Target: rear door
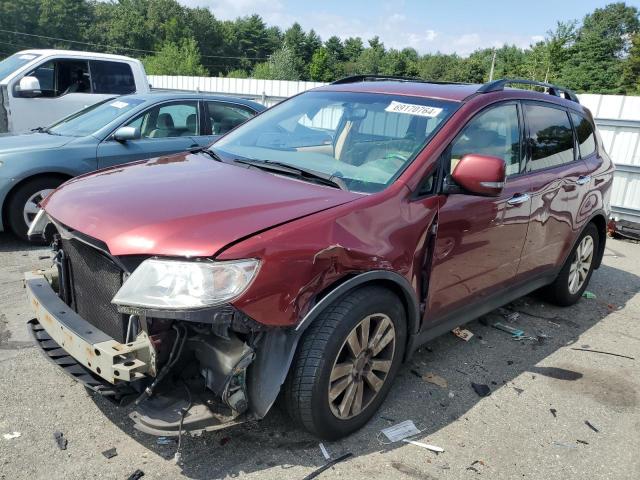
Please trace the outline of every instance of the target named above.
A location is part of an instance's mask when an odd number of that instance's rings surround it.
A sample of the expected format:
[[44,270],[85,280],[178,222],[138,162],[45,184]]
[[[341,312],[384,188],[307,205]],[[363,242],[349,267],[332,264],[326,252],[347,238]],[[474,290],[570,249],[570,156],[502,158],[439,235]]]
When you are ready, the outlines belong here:
[[167,102],[151,107],[124,125],[135,127],[140,133],[140,138],[123,142],[117,141],[110,137],[101,142],[98,148],[98,161],[99,169],[124,163],[182,152],[199,145],[195,140],[199,132],[199,120],[198,101],[193,100]]
[[519,270],[519,274],[533,277],[539,274],[547,273],[555,267],[561,265],[572,243],[577,226],[576,219],[585,190],[588,186],[584,184],[585,164],[576,153],[572,124],[567,110],[560,106],[542,102],[524,102],[524,109],[527,137],[528,162],[526,168],[526,176],[530,179],[531,187],[530,195],[532,207],[530,224]]
[[202,115],[201,130],[198,135],[194,137],[195,142],[200,146],[207,146],[222,135],[253,117],[256,112],[249,107],[231,102],[217,101],[204,101],[202,104]]
[[523,164],[523,134],[520,107],[516,101],[489,107],[472,118],[451,145],[443,160],[449,173],[453,170],[462,156],[469,154],[480,154],[501,157],[506,163],[507,178],[503,192],[498,197],[487,197],[464,193],[443,195],[439,212],[437,236],[429,286],[427,315],[431,324],[483,300],[513,283],[516,275],[527,230],[531,204],[528,197],[529,179],[521,173]]

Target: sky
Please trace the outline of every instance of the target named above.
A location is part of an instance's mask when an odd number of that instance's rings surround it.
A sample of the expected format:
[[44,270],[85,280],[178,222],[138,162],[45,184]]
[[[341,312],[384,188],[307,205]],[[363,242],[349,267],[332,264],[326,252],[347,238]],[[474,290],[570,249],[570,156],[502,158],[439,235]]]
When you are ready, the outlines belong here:
[[[514,44],[524,48],[542,39],[547,31],[554,28],[558,20],[565,21],[582,18],[588,13],[613,1],[577,0],[536,0],[527,2],[492,0],[483,2],[467,0],[387,0],[326,0],[312,1],[278,0],[178,0],[184,5],[210,8],[217,18],[225,20],[256,13],[262,16],[269,26],[275,25],[285,29],[297,21],[306,31],[313,29],[325,40],[334,34],[343,39],[352,36],[360,36],[365,40],[378,35],[387,48],[413,47],[420,53],[456,53],[465,57],[478,48],[497,47],[507,44]],[[625,3],[640,8],[640,0],[632,0]]]

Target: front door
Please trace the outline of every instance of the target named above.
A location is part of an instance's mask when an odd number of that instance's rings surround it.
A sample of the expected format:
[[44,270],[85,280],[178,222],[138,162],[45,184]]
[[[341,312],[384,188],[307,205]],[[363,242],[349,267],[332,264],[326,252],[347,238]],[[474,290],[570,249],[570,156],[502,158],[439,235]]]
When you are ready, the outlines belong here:
[[515,280],[528,225],[531,205],[528,197],[529,180],[520,173],[523,162],[522,138],[523,134],[520,106],[514,102],[491,107],[479,113],[465,127],[450,146],[443,160],[451,173],[462,156],[471,153],[495,156],[505,160],[507,176],[503,192],[498,197],[487,197],[465,193],[442,195],[439,211],[436,244],[433,258],[425,321],[430,325],[459,310],[482,301],[488,296],[511,284]]
[[110,137],[101,142],[98,148],[98,168],[103,168],[124,163],[182,152],[198,146],[195,137],[199,134],[198,119],[198,102],[194,100],[184,100],[165,103],[151,107],[136,117],[125,126],[135,127],[140,133],[140,138],[122,142],[117,141]]

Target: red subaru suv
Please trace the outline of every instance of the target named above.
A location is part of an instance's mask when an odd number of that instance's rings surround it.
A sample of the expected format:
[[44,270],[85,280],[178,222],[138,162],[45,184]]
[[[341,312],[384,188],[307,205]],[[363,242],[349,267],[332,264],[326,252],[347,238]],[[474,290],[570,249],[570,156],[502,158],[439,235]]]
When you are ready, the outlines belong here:
[[[120,166],[71,180],[46,198],[29,234],[38,236],[54,230],[55,268],[26,276],[27,290],[36,318],[29,322],[34,337],[47,356],[90,389],[116,400],[136,402],[131,417],[138,429],[158,436],[212,430],[265,416],[279,395],[294,421],[321,438],[336,439],[362,427],[383,402],[402,363],[424,342],[534,290],[543,289],[550,301],[563,306],[577,302],[603,257],[613,165],[603,148],[592,117],[571,91],[552,85],[519,80],[498,80],[483,85],[445,84],[359,75],[291,97],[227,134],[209,148]],[[542,92],[506,86],[531,83]]]

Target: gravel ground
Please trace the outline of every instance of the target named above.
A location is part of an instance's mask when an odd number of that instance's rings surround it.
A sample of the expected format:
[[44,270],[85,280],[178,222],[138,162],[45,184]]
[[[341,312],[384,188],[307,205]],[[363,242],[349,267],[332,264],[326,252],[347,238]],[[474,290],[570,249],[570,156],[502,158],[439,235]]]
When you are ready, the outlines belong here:
[[[609,239],[604,265],[594,275],[589,288],[598,298],[581,300],[577,305],[564,309],[551,306],[534,297],[525,297],[510,306],[521,315],[512,325],[541,340],[514,341],[508,334],[474,321],[467,326],[476,335],[467,343],[450,334],[430,342],[401,371],[394,388],[380,411],[364,429],[341,441],[324,444],[334,458],[350,451],[354,456],[322,474],[322,478],[375,479],[464,479],[482,476],[494,479],[636,479],[640,478],[640,332],[640,244]],[[157,446],[155,438],[135,431],[127,417],[128,409],[118,409],[105,400],[89,396],[84,389],[44,359],[30,343],[24,323],[30,318],[21,283],[22,271],[50,265],[48,249],[30,248],[6,235],[0,234],[0,478],[5,479],[79,479],[96,478],[125,479],[138,468],[145,472],[145,478],[182,478],[201,479],[235,477],[270,479],[301,479],[325,463],[317,439],[295,428],[283,413],[276,408],[261,422],[247,424],[185,440],[181,467],[172,460],[175,446]],[[445,448],[439,455],[411,444],[382,445],[376,437],[381,429],[409,418],[423,431],[416,439]],[[430,372],[447,379],[446,389],[423,380],[421,376]],[[492,395],[481,398],[471,389],[471,382],[488,384]],[[57,429],[68,439],[68,450],[59,451],[52,436]],[[636,360],[581,351],[572,348],[589,348],[624,354]],[[100,452],[115,447],[118,455],[108,460]],[[22,436],[7,441],[1,435],[16,431]]]

